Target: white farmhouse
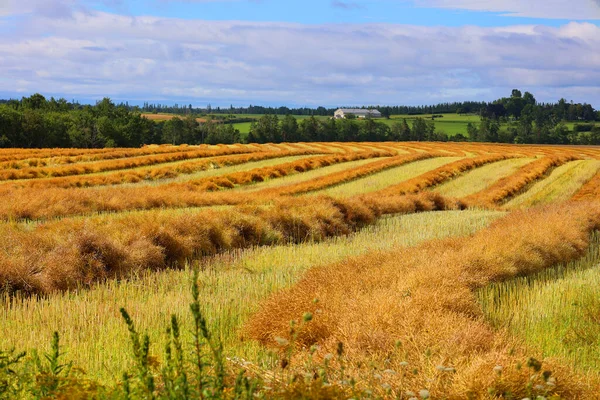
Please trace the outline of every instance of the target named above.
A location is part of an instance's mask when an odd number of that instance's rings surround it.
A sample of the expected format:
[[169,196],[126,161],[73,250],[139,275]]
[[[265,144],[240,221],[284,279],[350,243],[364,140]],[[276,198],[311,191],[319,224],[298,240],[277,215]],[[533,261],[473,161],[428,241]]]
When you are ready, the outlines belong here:
[[336,110],[334,114],[335,119],[340,119],[344,118],[349,115],[353,115],[359,118],[366,118],[368,115],[372,118],[381,118],[381,112],[375,109],[345,109],[339,108],[341,109]]

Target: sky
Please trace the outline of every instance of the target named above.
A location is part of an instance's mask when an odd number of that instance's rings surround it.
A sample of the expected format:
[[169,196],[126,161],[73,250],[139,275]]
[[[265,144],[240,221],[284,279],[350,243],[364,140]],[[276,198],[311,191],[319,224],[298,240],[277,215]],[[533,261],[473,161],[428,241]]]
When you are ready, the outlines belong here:
[[92,103],[105,97],[134,104],[152,102],[203,107],[256,105],[326,107],[374,105],[420,105],[469,100],[488,101],[510,95],[513,88],[532,92],[539,101],[554,102],[561,98],[588,103],[600,109],[600,0],[154,0],[0,0],[0,98],[20,98],[34,93]]

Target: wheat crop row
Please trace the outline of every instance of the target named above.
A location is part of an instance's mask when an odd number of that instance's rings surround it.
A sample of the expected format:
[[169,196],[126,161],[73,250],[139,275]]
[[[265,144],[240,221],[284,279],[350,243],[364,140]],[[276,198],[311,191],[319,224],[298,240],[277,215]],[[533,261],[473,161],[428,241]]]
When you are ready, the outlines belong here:
[[441,154],[431,153],[414,153],[416,154],[401,155],[381,160],[351,169],[338,172],[300,183],[278,187],[257,192],[257,195],[265,194],[282,195],[293,195],[306,193],[323,189],[361,178],[392,168],[408,164],[417,161],[441,156]]
[[380,195],[414,193],[427,189],[454,178],[462,174],[467,171],[474,169],[487,164],[511,158],[511,156],[503,155],[484,155],[479,157],[463,159],[447,164],[419,176],[395,185],[390,186],[384,189],[374,193]]
[[[283,349],[281,354],[298,374],[308,373],[302,368],[313,360],[328,360],[332,368],[358,378],[356,384],[380,391],[379,395],[394,397],[427,389],[431,398],[461,399],[502,397],[509,393],[514,398],[558,396],[567,399],[596,399],[600,383],[597,378],[581,375],[559,361],[543,359],[540,353],[527,349],[502,331],[495,330],[486,322],[474,291],[492,283],[543,270],[559,263],[575,260],[587,252],[591,232],[600,226],[600,211],[596,204],[563,204],[513,213],[472,236],[429,242],[420,246],[370,254],[311,269],[297,284],[265,301],[246,327],[247,335],[273,348]],[[528,356],[541,359],[528,362]],[[296,321],[291,329],[289,321]],[[542,370],[550,372],[542,377]],[[338,385],[345,385],[341,377]]]
[[241,149],[224,148],[212,150],[193,150],[182,152],[151,155],[122,159],[108,160],[86,163],[80,163],[72,165],[63,165],[51,167],[42,167],[18,169],[0,171],[0,180],[10,180],[55,177],[89,174],[122,169],[126,169],[191,159],[240,154],[245,154],[249,152],[248,149]]
[[530,184],[548,175],[553,169],[570,161],[576,160],[576,157],[567,155],[568,156],[559,156],[545,157],[528,164],[519,169],[515,174],[501,179],[489,187],[479,192],[468,196],[463,199],[468,204],[486,207],[495,205],[499,205],[525,190]]
[[270,159],[316,154],[313,150],[303,150],[301,151],[261,152],[255,152],[238,155],[238,154],[223,156],[209,157],[187,161],[171,163],[160,163],[151,167],[127,169],[88,175],[76,175],[53,178],[29,179],[16,182],[8,182],[0,183],[0,187],[8,185],[14,188],[69,188],[103,186],[127,183],[137,183],[143,181],[154,181],[174,178],[180,175],[187,175],[213,168],[219,168]]
[[[64,164],[72,164],[80,162],[87,162],[143,156],[148,155],[173,153],[189,151],[193,149],[210,148],[219,148],[216,146],[210,146],[204,145],[191,147],[186,145],[175,146],[173,145],[152,145],[136,149],[105,149],[101,152],[86,152],[82,154],[72,155],[60,155],[61,151],[53,151],[48,154],[40,154],[44,157],[29,157],[22,159],[6,161],[0,162],[0,169],[21,169],[29,167],[37,167],[50,166]],[[26,153],[22,156],[27,156],[31,153]],[[70,151],[66,154],[73,154]]]
[[383,214],[450,209],[456,209],[458,205],[439,196],[426,194],[396,198],[340,201],[325,197],[314,199],[281,199],[268,206],[260,205],[233,209],[207,210],[182,214],[161,214],[128,215],[119,217],[60,220],[30,227],[20,224],[4,224],[0,226],[3,239],[0,260],[0,288],[11,291],[22,291],[28,293],[45,293],[76,288],[111,278],[121,278],[133,275],[145,270],[158,270],[183,264],[187,260],[236,248],[323,239],[332,236],[347,234],[374,222]]

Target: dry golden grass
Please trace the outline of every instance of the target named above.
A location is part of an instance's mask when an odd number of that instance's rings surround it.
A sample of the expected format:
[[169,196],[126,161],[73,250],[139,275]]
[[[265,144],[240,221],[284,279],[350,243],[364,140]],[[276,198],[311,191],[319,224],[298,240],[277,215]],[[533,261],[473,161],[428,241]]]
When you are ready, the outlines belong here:
[[568,156],[553,156],[545,157],[530,163],[521,168],[517,173],[499,180],[494,184],[486,189],[468,196],[463,199],[466,203],[477,206],[487,207],[501,204],[516,195],[527,189],[530,184],[548,175],[553,169],[566,163],[575,160],[575,156],[566,155]]
[[[422,174],[453,162],[460,159],[460,157],[439,156],[432,158],[428,158],[400,166],[384,170],[367,176],[315,191],[314,194],[323,194],[335,197],[345,198],[369,193],[373,193],[387,188],[400,182],[406,181]],[[416,155],[425,156],[432,153],[416,153]]]
[[[261,200],[248,193],[226,193],[222,192],[212,193],[207,192],[265,180],[295,174],[338,163],[391,155],[391,153],[373,152],[347,153],[303,159],[279,165],[237,172],[221,176],[202,178],[181,183],[172,183],[151,187],[109,187],[82,189],[76,188],[48,188],[41,191],[34,188],[15,189],[8,187],[0,187],[0,197],[4,196],[11,200],[0,204],[0,218],[11,219],[34,219],[65,216],[104,211],[121,211],[139,209],[148,209],[164,207],[185,207],[215,205],[232,205]],[[271,197],[265,196],[264,201],[270,201]]]
[[248,149],[234,149],[225,147],[221,149],[209,150],[189,150],[191,151],[142,156],[123,159],[108,160],[70,165],[61,165],[53,167],[35,167],[0,171],[0,180],[10,180],[40,178],[57,177],[88,174],[153,165],[162,163],[201,158],[248,153]]
[[377,161],[354,168],[334,173],[314,179],[295,184],[278,187],[258,192],[257,195],[269,193],[275,195],[293,195],[311,192],[338,185],[374,174],[386,170],[418,161],[442,156],[434,153],[414,153],[416,154],[401,155]]
[[7,161],[0,162],[0,169],[20,169],[28,167],[36,167],[78,163],[79,162],[88,162],[124,158],[135,157],[147,155],[183,152],[189,151],[193,149],[218,149],[218,146],[210,146],[204,145],[191,147],[187,145],[176,146],[168,145],[153,145],[135,149],[105,149],[95,152],[91,151],[80,154],[77,152],[69,152],[61,156],[61,150],[46,154],[40,154],[41,157],[26,158],[17,160]]
[[510,209],[529,207],[541,204],[565,201],[570,199],[585,183],[589,182],[600,169],[600,161],[596,160],[577,160],[565,164],[553,170],[548,177],[534,184],[524,193],[515,197],[504,205]]
[[463,159],[447,164],[421,175],[398,184],[396,184],[374,193],[380,195],[390,195],[410,193],[415,193],[427,189],[454,178],[466,172],[484,165],[507,159],[513,157],[505,155],[486,155],[478,157]]
[[72,188],[115,185],[125,183],[136,183],[144,181],[154,181],[174,178],[183,174],[187,175],[206,170],[231,166],[272,159],[315,154],[314,150],[304,150],[302,151],[260,152],[254,152],[246,154],[210,157],[188,161],[165,162],[149,167],[137,168],[99,173],[51,178],[38,178],[16,181],[0,182],[0,186],[9,186],[13,188]]
[[1,224],[0,232],[3,238],[0,255],[0,285],[4,290],[40,293],[72,289],[107,279],[131,276],[143,270],[158,270],[183,264],[193,257],[215,254],[227,250],[252,246],[323,239],[327,237],[347,234],[374,222],[382,215],[459,208],[458,203],[447,200],[438,195],[425,194],[398,198],[364,199],[340,201],[325,197],[275,200],[268,206],[261,205],[184,213],[129,214],[125,216],[108,218],[66,219],[37,225],[33,227],[16,224]]
[[[298,284],[266,301],[247,326],[247,335],[269,346],[279,347],[282,342],[274,339],[280,337],[294,344],[290,366],[303,374],[307,360],[328,358],[343,342],[343,353],[330,361],[333,368],[345,367],[345,374],[361,377],[358,383],[377,390],[376,382],[389,384],[388,395],[394,397],[408,391],[428,390],[432,398],[463,399],[497,398],[510,393],[515,398],[556,395],[566,399],[595,399],[600,391],[600,381],[578,375],[554,360],[543,360],[542,369],[552,371],[553,385],[547,385],[540,373],[526,367],[527,357],[540,355],[525,352],[522,346],[501,331],[494,331],[484,320],[473,291],[490,283],[541,270],[556,264],[576,259],[586,251],[591,232],[600,226],[600,210],[596,204],[567,204],[512,214],[470,237],[428,242],[417,247],[370,254],[310,270]],[[313,321],[302,323],[307,312],[311,313]],[[297,321],[291,333],[289,321]]]
[[511,175],[521,167],[533,161],[535,159],[525,158],[516,158],[501,161],[483,166],[468,172],[457,178],[442,184],[434,188],[435,191],[445,196],[456,197],[464,197],[485,189],[499,179]]

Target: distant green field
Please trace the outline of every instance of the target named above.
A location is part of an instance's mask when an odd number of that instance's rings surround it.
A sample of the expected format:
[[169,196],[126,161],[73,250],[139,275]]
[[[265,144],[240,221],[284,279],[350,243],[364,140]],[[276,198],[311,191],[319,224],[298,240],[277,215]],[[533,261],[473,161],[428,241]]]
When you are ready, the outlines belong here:
[[[479,116],[475,115],[442,114],[445,116],[443,117],[439,117],[434,120],[436,128],[436,132],[443,132],[451,136],[453,136],[460,133],[466,136],[467,130],[467,124],[470,122],[475,123],[479,123]],[[384,123],[390,126],[403,120],[406,119],[409,125],[412,125],[413,120],[419,117],[427,120],[431,120],[431,115],[394,115],[387,119],[379,119],[376,121]],[[251,123],[249,122],[232,124],[234,127],[239,130],[242,135],[249,134]],[[235,117],[258,118],[262,115],[247,114],[240,114]],[[309,118],[309,116],[294,116],[299,120]],[[316,116],[317,119],[322,120],[329,118],[330,117]]]
[[[461,114],[450,113],[446,114],[435,114],[443,116],[433,119],[437,133],[446,133],[450,137],[460,134],[468,137],[467,132],[467,127],[468,123],[478,124],[480,120],[479,115],[473,114]],[[390,128],[393,124],[398,123],[405,119],[410,127],[416,118],[421,118],[430,121],[432,120],[432,114],[410,115],[393,115],[388,119],[379,119],[376,121],[387,124]],[[240,131],[242,138],[245,138],[250,131],[251,126],[251,122],[233,123],[234,127]],[[232,114],[237,118],[249,118],[258,119],[264,115],[260,114]],[[299,122],[304,119],[310,118],[310,116],[304,115],[293,115]],[[566,125],[571,132],[577,123],[567,121]],[[331,117],[327,116],[314,116],[319,120],[325,120]],[[500,129],[504,129],[504,124]],[[278,117],[282,119],[283,115]],[[361,120],[356,121],[361,122]]]

